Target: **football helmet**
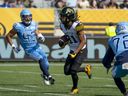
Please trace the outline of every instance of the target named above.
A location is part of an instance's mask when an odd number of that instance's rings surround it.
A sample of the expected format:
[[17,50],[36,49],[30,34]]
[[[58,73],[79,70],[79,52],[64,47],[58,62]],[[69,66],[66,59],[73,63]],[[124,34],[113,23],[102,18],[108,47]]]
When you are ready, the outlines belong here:
[[32,13],[27,9],[23,9],[20,14],[21,20],[25,25],[30,25],[30,24],[32,20]]
[[71,7],[65,7],[61,10],[60,15],[60,19],[63,24],[66,24],[70,22],[71,20],[72,22],[77,20],[77,12],[75,12],[75,10]]
[[116,29],[116,33],[117,35],[125,33],[128,33],[128,22],[121,22],[117,24]]

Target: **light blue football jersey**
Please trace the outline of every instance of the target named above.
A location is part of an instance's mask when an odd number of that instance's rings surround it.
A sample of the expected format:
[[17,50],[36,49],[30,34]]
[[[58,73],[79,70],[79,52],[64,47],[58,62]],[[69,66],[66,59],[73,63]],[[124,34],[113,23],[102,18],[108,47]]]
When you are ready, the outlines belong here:
[[127,50],[128,50],[128,33],[124,33],[124,34],[117,35],[111,38],[110,37],[108,44],[109,42],[109,45],[112,49],[115,54],[115,56],[117,56],[121,53]]
[[40,46],[39,45],[37,41],[36,33],[35,32],[37,29],[37,25],[33,20],[29,26],[25,26],[22,22],[15,23],[13,26],[13,28],[17,33],[21,46],[23,47],[25,51],[32,50],[32,48]]

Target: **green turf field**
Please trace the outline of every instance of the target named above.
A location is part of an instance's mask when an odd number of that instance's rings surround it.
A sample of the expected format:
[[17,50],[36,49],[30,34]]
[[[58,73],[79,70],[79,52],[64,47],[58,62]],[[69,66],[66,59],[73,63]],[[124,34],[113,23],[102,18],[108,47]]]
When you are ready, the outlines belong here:
[[[56,80],[55,85],[49,86],[44,85],[42,79],[40,75],[40,71],[39,67],[37,63],[23,63],[25,62],[19,63],[20,62],[14,63],[2,63],[4,62],[0,63],[0,96],[73,96],[69,94],[72,84],[70,76],[64,76],[63,73],[63,63],[55,63],[49,62],[51,63],[50,67],[50,71],[53,75]],[[107,76],[106,72],[101,64],[94,64],[93,67],[93,77],[90,81],[87,77],[86,74],[82,73],[79,73],[79,94],[76,96],[122,96],[122,95],[117,88],[114,83],[111,77],[111,71]],[[124,78],[126,84],[128,87],[128,78]]]

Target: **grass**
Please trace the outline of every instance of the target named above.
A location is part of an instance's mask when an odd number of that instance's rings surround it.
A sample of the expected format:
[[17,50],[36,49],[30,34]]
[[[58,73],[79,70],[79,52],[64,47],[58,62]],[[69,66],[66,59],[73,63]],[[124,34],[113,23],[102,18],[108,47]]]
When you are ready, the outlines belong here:
[[[4,62],[0,63],[0,96],[73,96],[69,94],[69,93],[72,86],[72,82],[70,76],[65,76],[63,73],[63,63],[57,63],[49,62],[51,63],[50,68],[50,72],[56,80],[55,85],[49,86],[44,85],[43,82],[43,81],[40,75],[41,72],[37,63],[23,63],[25,62],[19,63],[10,63]],[[101,64],[97,64],[99,65],[93,63],[93,77],[92,79],[88,79],[85,73],[78,73],[79,77],[79,84],[78,86],[79,90],[79,94],[75,96],[122,96],[122,95],[119,91],[114,83],[112,78],[111,75],[111,71],[107,76],[106,71]],[[128,84],[127,77],[126,77],[122,79],[126,80],[125,81],[126,86],[128,86]]]

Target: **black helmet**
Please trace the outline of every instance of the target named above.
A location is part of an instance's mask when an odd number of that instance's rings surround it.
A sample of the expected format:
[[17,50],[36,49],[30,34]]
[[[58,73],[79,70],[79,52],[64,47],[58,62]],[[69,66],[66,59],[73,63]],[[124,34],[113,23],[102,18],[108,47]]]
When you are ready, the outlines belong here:
[[60,15],[60,19],[62,23],[68,23],[69,21],[73,21],[72,22],[77,20],[77,14],[73,8],[71,7],[65,7],[61,10]]

